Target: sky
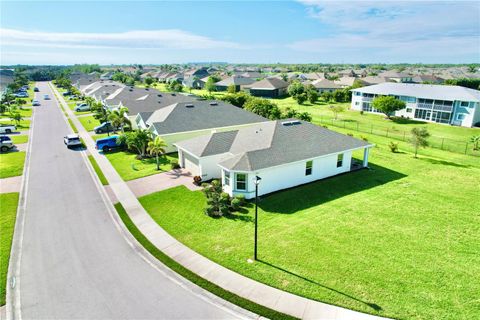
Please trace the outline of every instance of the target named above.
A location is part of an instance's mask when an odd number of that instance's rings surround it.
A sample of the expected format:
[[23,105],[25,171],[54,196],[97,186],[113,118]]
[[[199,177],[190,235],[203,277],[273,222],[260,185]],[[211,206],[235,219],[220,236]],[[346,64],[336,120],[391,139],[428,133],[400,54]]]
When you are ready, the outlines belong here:
[[2,1],[0,3],[0,64],[58,64],[94,63],[103,64],[154,64],[200,62],[257,63],[480,63],[480,1],[434,1],[332,1],[309,0],[291,1],[85,1],[81,2],[67,1]]

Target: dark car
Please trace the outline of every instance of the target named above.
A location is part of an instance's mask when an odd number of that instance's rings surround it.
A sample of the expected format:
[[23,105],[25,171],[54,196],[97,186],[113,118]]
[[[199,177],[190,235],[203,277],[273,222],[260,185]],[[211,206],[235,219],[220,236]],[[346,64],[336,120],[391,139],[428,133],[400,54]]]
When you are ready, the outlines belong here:
[[115,130],[117,128],[114,128],[112,124],[109,122],[104,122],[100,125],[94,128],[94,132],[97,134],[111,132]]
[[113,149],[120,148],[122,145],[118,143],[118,135],[113,135],[108,137],[96,140],[96,149],[98,150],[102,150],[103,152],[107,152]]
[[38,87],[34,87],[34,92],[39,92],[40,91]]

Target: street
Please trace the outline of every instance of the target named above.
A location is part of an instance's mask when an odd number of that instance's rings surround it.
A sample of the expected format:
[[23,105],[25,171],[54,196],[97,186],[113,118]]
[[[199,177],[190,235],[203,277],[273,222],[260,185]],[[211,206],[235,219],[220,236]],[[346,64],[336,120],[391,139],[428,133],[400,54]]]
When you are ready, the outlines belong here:
[[[115,225],[80,152],[67,149],[63,142],[63,137],[70,132],[52,91],[44,81],[36,84],[41,90],[36,96],[42,104],[35,111],[25,214],[25,219],[21,257],[19,284],[22,318],[27,319],[53,318],[58,319],[128,319],[168,319],[213,319],[238,318],[239,316],[207,298],[180,285],[145,261],[135,249],[130,246]],[[43,94],[48,94],[52,100],[43,100]]]

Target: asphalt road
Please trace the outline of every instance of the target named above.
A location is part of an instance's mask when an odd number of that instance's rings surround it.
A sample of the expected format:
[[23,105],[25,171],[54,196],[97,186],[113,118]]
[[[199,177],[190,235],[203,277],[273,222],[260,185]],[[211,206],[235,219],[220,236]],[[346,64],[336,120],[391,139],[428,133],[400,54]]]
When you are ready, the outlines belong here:
[[[23,319],[107,319],[230,319],[238,316],[208,299],[180,285],[145,261],[127,242],[115,226],[80,153],[66,148],[62,139],[69,131],[52,91],[46,83],[38,83],[41,106],[35,111],[33,137],[27,192],[27,198],[20,269],[20,289],[21,313]],[[52,100],[43,100],[43,94],[49,94]]]

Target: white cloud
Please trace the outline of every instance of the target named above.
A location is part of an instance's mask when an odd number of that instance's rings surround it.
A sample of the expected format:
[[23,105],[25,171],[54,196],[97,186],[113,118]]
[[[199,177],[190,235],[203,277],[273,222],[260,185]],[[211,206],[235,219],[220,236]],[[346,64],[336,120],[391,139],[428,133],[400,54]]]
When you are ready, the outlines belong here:
[[172,49],[238,49],[242,48],[242,46],[234,42],[216,40],[203,36],[176,29],[135,31],[130,31],[118,33],[65,33],[53,32],[25,31],[1,28],[0,31],[0,38],[3,45],[14,45],[44,47],[75,48],[111,48],[146,49],[157,49],[161,48]]
[[427,2],[415,1],[380,1],[376,2],[354,1],[346,1],[338,2],[311,0],[300,0],[307,8],[307,12],[312,18],[317,19],[330,30],[334,30],[329,35],[295,42],[288,45],[292,49],[308,52],[316,52],[320,53],[354,51],[363,50],[364,56],[369,52],[382,58],[395,57],[397,61],[410,61],[415,57],[426,60],[430,57],[453,61],[468,56],[477,60],[480,56],[480,2],[456,2],[434,1]]

